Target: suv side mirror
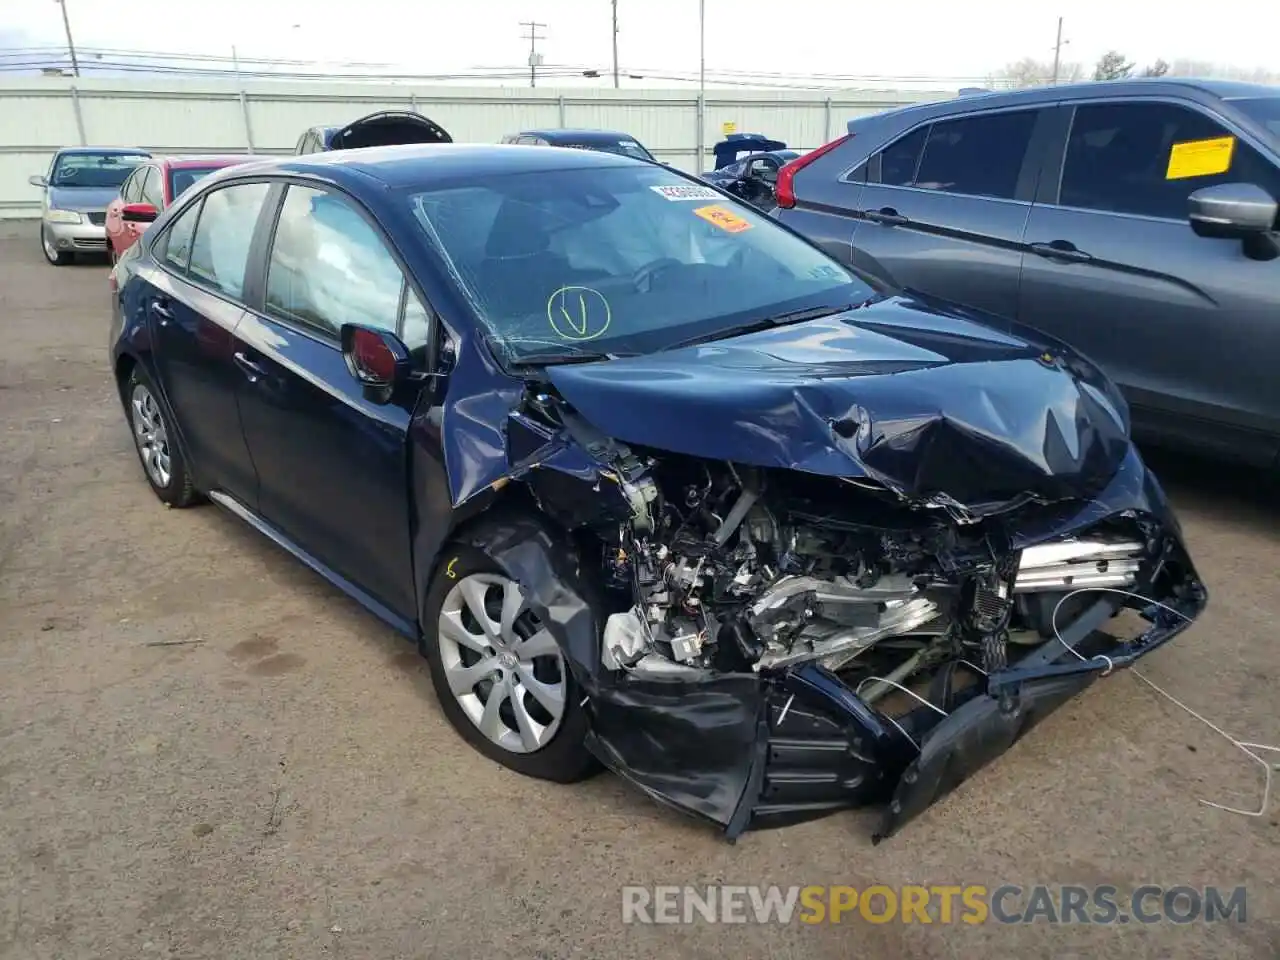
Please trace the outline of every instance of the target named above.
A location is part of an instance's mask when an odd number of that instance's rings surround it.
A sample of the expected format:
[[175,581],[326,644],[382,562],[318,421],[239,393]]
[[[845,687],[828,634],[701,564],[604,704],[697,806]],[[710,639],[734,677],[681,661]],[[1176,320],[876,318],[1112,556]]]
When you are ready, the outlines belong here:
[[28,179],[29,184],[42,189],[48,186],[47,178],[43,175],[36,174],[38,175],[31,175]]
[[357,324],[343,324],[340,333],[341,350],[349,372],[362,387],[365,399],[378,404],[385,404],[390,401],[396,386],[410,377],[411,361],[408,349],[394,333],[373,327]]
[[121,221],[132,223],[151,223],[157,219],[158,211],[153,204],[139,202],[126,204],[121,209]]
[[1251,236],[1268,233],[1275,229],[1279,207],[1276,200],[1265,190],[1252,183],[1234,183],[1205,187],[1189,195],[1189,221],[1194,232],[1199,236],[1208,238],[1245,239]]

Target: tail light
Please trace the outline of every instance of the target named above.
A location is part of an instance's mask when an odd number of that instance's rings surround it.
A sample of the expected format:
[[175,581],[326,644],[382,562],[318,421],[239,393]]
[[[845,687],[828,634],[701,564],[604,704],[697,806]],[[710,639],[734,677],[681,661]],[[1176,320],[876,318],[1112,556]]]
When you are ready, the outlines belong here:
[[839,138],[784,164],[779,170],[775,187],[775,201],[779,207],[790,208],[795,207],[794,178],[798,172],[828,152],[840,146],[848,140],[852,138],[853,134],[847,134]]

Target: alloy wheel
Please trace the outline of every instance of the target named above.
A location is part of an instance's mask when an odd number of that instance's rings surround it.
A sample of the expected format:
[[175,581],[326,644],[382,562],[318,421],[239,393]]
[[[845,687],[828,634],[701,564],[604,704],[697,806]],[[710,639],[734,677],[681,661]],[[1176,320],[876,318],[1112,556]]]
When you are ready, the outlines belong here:
[[554,738],[565,712],[567,689],[565,665],[558,645],[529,609],[519,584],[498,574],[479,573],[461,577],[445,596],[439,616],[437,642],[443,668],[451,692],[471,722],[489,741],[512,753],[531,753],[547,745]]
[[158,404],[147,386],[139,383],[134,386],[131,396],[132,421],[135,440],[146,472],[158,488],[167,488],[171,478],[171,466],[167,430]]

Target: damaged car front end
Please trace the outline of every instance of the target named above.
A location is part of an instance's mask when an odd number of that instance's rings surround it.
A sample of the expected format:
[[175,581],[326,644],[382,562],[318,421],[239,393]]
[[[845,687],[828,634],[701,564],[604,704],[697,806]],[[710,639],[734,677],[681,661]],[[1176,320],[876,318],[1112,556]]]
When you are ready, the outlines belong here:
[[[1099,678],[1134,662],[1180,633],[1203,609],[1207,599],[1163,492],[1129,439],[1128,409],[1114,385],[1071,348],[1007,322],[917,294],[838,285],[824,254],[807,250],[824,262],[806,275],[833,280],[816,305],[671,339],[656,346],[642,336],[588,344],[590,297],[613,301],[601,328],[623,317],[633,290],[611,294],[607,277],[553,290],[545,312],[559,339],[536,341],[509,327],[461,343],[438,430],[457,537],[498,565],[554,641],[581,695],[587,748],[604,765],[657,800],[720,826],[729,836],[863,806],[882,806],[886,837],[1004,751],[1037,722]],[[499,312],[467,267],[450,266],[481,314]],[[658,287],[635,282],[634,316],[650,316],[664,306]],[[1127,638],[1116,626],[1125,607],[1139,612],[1144,626]],[[446,212],[423,207],[418,215],[435,229]],[[511,316],[536,315],[539,301],[509,308]],[[567,288],[578,320],[565,329]],[[549,244],[540,242],[520,256],[543,256]]]

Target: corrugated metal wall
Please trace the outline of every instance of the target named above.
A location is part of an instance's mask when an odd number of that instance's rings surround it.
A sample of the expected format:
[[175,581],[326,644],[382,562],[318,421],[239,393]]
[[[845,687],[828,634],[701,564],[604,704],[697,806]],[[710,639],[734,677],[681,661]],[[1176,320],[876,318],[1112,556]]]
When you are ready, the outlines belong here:
[[402,84],[250,82],[80,79],[33,78],[0,82],[0,218],[38,215],[41,192],[28,184],[29,175],[45,172],[54,149],[71,145],[137,146],[159,153],[253,152],[266,154],[291,152],[300,134],[309,126],[344,122],[378,109],[413,109],[442,124],[459,141],[497,142],[504,134],[541,126],[619,129],[633,135],[664,160],[689,171],[709,167],[709,152],[727,121],[741,132],[763,132],[799,149],[811,149],[840,134],[849,118],[909,103],[951,96],[951,92],[844,91],[824,94],[790,91],[709,91],[702,107],[705,163],[697,163],[699,101],[687,91],[432,87],[418,88]]

